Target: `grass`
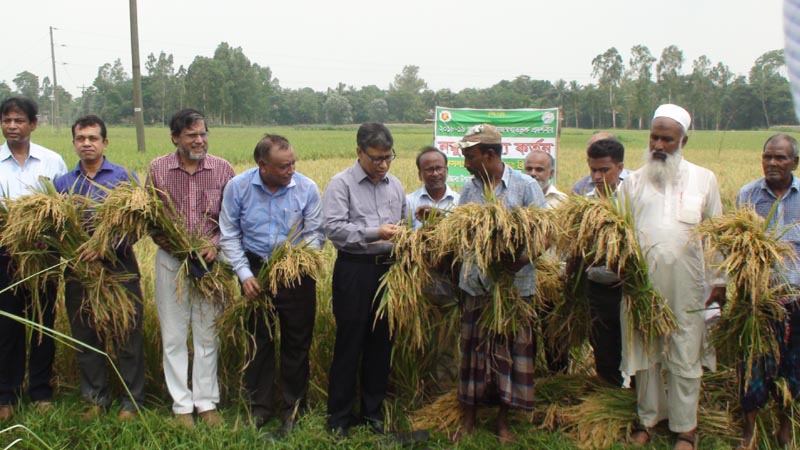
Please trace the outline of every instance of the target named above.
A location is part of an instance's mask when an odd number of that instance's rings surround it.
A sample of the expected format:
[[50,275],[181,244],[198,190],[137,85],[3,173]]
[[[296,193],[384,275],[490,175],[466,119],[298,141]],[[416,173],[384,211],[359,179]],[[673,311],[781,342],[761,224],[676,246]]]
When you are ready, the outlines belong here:
[[[121,448],[270,448],[274,446],[249,424],[240,397],[238,364],[242,363],[228,351],[220,351],[222,409],[227,425],[214,431],[200,427],[192,432],[177,428],[170,421],[170,400],[165,388],[161,363],[161,346],[154,297],[153,271],[155,247],[148,238],[135,245],[142,272],[142,287],[145,298],[145,340],[147,411],[143,420],[121,425],[115,421],[118,404],[104,418],[86,424],[79,419],[85,405],[79,395],[74,351],[58,344],[56,366],[56,413],[39,416],[26,401],[21,406],[16,421],[31,430],[16,428],[0,434],[0,446],[5,447],[17,439],[23,439],[22,448],[116,449]],[[230,160],[238,173],[252,166],[252,148],[265,132],[285,134],[298,153],[297,170],[314,179],[323,191],[330,177],[355,162],[355,126],[339,127],[301,127],[211,128],[210,152]],[[719,179],[726,210],[731,208],[736,191],[746,182],[761,177],[760,154],[763,143],[771,133],[767,131],[692,132],[684,153],[687,159],[714,171]],[[278,444],[278,448],[372,448],[393,446],[361,429],[338,445],[325,431],[324,416],[325,392],[333,339],[314,339],[309,396],[312,409],[296,432]],[[142,179],[147,165],[154,157],[173,151],[167,128],[146,129],[148,152],[136,153],[134,129],[111,127],[109,131],[108,159],[136,171]],[[409,193],[420,185],[414,162],[417,149],[433,142],[433,126],[389,125],[394,134],[398,157],[390,171],[399,178]],[[564,129],[560,141],[558,188],[568,190],[573,182],[586,174],[585,145],[593,130]],[[526,417],[517,417],[513,426],[521,439],[519,448],[573,449],[578,447],[559,429],[545,430],[529,423]],[[327,246],[325,254],[327,264],[318,283],[318,310],[315,336],[332,336],[333,325],[330,304],[330,265],[333,254]],[[70,168],[78,161],[71,147],[69,130],[41,127],[34,132],[33,141],[62,153]],[[430,398],[413,395],[413,389],[392,388],[390,407],[394,424],[406,428],[411,410]],[[617,134],[628,149],[627,168],[638,168],[649,133],[642,131],[622,131]],[[474,437],[460,444],[459,448],[495,448],[496,441],[485,418]],[[736,442],[738,430],[725,436],[709,436],[701,429],[701,447],[706,448],[728,448]],[[451,448],[443,433],[434,433],[433,439],[426,444],[430,448]],[[398,387],[417,375],[396,370],[391,379]],[[657,435],[652,446],[658,449],[670,449],[672,442],[667,435]],[[55,328],[68,333],[69,327],[61,312]],[[144,422],[155,431],[156,439],[148,438]],[[279,424],[274,420],[267,428],[276,432]],[[615,443],[611,448],[622,449],[624,445]]]

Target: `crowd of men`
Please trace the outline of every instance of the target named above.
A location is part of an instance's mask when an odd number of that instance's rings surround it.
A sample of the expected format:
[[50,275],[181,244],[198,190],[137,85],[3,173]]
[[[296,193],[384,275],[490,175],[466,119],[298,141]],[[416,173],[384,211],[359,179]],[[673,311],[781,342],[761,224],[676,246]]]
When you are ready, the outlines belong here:
[[[287,240],[320,249],[327,238],[337,250],[332,279],[332,305],[337,330],[329,376],[327,410],[330,432],[344,437],[352,426],[364,424],[382,435],[392,347],[387,318],[376,318],[376,295],[381,293],[381,278],[393,264],[391,240],[408,216],[417,228],[429,217],[468,203],[484,203],[490,191],[507,207],[555,208],[568,197],[551,183],[556,161],[548,152],[530,152],[521,173],[502,161],[502,134],[489,123],[472,127],[458,144],[471,178],[459,194],[447,186],[448,156],[434,146],[421,149],[415,161],[422,186],[409,195],[389,169],[396,156],[392,134],[382,123],[363,123],[357,131],[355,163],[333,177],[322,195],[314,181],[296,171],[296,153],[285,137],[268,134],[256,144],[253,155],[256,166],[238,175],[226,160],[209,154],[208,126],[202,112],[185,108],[171,117],[170,132],[175,151],[150,162],[145,183],[157,188],[162,200],[174,205],[174,220],[183,228],[207,239],[210,245],[199,252],[207,267],[221,257],[232,265],[247,299],[269,294],[274,300],[276,315],[253,314],[248,320],[250,362],[244,374],[244,393],[254,425],[261,427],[277,414],[283,435],[291,432],[305,408],[309,381],[309,357],[316,310],[316,283],[307,275],[297,285],[266,293],[256,276],[279,245]],[[571,193],[592,198],[619,197],[633,215],[636,235],[651,269],[650,279],[675,314],[677,329],[665,337],[648,341],[628,327],[620,277],[609,268],[565,260],[565,272],[585,271],[591,317],[591,338],[597,376],[614,386],[635,385],[638,419],[628,440],[636,446],[649,444],[653,427],[664,421],[675,435],[675,449],[694,449],[697,445],[697,412],[703,368],[715,369],[714,355],[706,343],[705,308],[714,303],[724,306],[726,278],[705,264],[702,245],[691,231],[700,221],[723,213],[715,174],[684,159],[691,119],[687,110],[668,103],[655,110],[643,167],[633,173],[624,168],[624,146],[612,134],[594,134],[587,145],[588,176],[575,184]],[[456,442],[475,430],[477,408],[487,404],[499,405],[494,428],[501,444],[516,441],[508,420],[509,409],[531,410],[534,405],[535,337],[529,325],[508,336],[488,335],[477,319],[490,304],[493,279],[476,266],[463,266],[454,285],[435,295],[461,298],[460,358],[443,358],[454,367],[463,417]],[[217,408],[220,398],[217,376],[219,306],[177,282],[181,263],[167,238],[156,234],[155,295],[163,343],[164,374],[177,424],[193,429],[196,418],[211,427],[225,423]],[[0,103],[0,116],[5,143],[0,148],[0,195],[11,200],[30,193],[45,180],[52,180],[58,192],[78,194],[102,202],[109,189],[135,178],[131,171],[112,163],[105,154],[109,142],[104,120],[92,115],[81,117],[72,125],[72,141],[80,162],[70,171],[59,154],[30,142],[37,125],[37,107],[31,100],[15,97]],[[10,420],[20,399],[28,354],[28,391],[31,402],[42,413],[53,409],[51,380],[55,342],[46,334],[28,335],[20,321],[0,315],[0,421]],[[798,164],[797,140],[783,133],[767,139],[762,154],[764,177],[741,188],[736,204],[752,206],[775,227],[788,227],[782,238],[800,252],[800,182],[792,175]],[[795,297],[782,297],[788,321],[775,327],[781,351],[781,361],[761,360],[753,366],[753,378],[741,395],[744,418],[743,448],[752,448],[757,410],[766,404],[778,376],[786,379],[793,399],[800,393],[800,308]],[[144,370],[140,273],[131,242],[123,241],[116,249],[114,261],[102,261],[110,272],[131,274],[124,286],[136,300],[136,319],[125,339],[115,343],[118,368],[128,389],[120,400],[119,421],[135,419],[144,400]],[[112,402],[105,358],[94,351],[78,351],[80,392],[89,405],[83,418],[89,420],[107,412]],[[54,327],[56,285],[47,285],[34,293],[22,287],[0,291],[0,310],[23,318],[41,310],[37,321],[50,328]],[[86,293],[78,282],[66,283],[65,302],[73,338],[98,349],[105,346],[83,304]],[[522,254],[505,264],[519,296],[526,302],[536,293],[535,255]],[[550,371],[566,371],[569,359],[564,344],[554,343],[546,355]],[[0,248],[0,287],[14,283],[14,256]],[[796,257],[787,263],[785,277],[794,287],[800,285],[800,268]],[[784,413],[777,434],[782,445],[792,441],[791,419]],[[280,327],[280,376],[276,376],[274,329]],[[84,261],[103,260],[100,253],[85,251],[78,257]]]

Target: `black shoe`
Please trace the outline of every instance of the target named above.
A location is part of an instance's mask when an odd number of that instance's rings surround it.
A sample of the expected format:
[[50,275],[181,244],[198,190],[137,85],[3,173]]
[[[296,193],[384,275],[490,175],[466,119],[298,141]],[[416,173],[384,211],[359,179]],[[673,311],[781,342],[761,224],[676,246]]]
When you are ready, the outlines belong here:
[[423,442],[430,440],[430,435],[429,430],[423,429],[421,430],[416,430],[409,432],[399,432],[394,435],[394,442],[399,445],[404,447],[407,446],[411,446]]
[[383,422],[378,420],[370,419],[365,419],[366,424],[367,424],[372,432],[379,435],[386,435],[386,431]]
[[342,440],[348,436],[349,428],[342,426],[331,426],[329,429],[329,433],[333,436],[335,440]]
[[280,429],[279,434],[281,437],[285,437],[292,432],[295,426],[295,423],[293,419],[289,418],[284,420]]

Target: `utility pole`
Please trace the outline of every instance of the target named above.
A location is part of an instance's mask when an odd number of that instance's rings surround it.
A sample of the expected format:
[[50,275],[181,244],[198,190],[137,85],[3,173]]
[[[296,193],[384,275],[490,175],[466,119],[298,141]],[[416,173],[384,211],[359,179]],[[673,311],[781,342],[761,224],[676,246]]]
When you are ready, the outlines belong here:
[[[52,119],[54,126],[58,129],[60,124],[59,115],[58,92],[58,86],[56,74],[56,65],[54,53],[54,48],[53,31],[54,29],[51,25],[49,28],[50,35],[51,53],[53,84],[53,115]],[[35,101],[37,99],[30,99]]]
[[136,126],[137,142],[137,148],[139,152],[145,152],[145,140],[143,114],[143,106],[141,84],[141,76],[139,54],[137,7],[136,0],[129,0],[130,8],[130,23],[133,79],[134,109],[134,117]]

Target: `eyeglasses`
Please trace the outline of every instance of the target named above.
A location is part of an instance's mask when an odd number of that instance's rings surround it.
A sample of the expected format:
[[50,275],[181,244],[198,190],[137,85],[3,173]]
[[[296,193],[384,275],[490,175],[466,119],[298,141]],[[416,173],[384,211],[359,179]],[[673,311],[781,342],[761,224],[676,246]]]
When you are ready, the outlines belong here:
[[430,175],[432,175],[436,173],[443,173],[447,171],[447,167],[445,166],[435,166],[433,167],[429,167],[422,170],[425,174]]
[[199,138],[205,141],[208,137],[208,132],[197,132],[195,133],[189,133],[183,134],[183,137],[188,138],[188,139],[193,141]]
[[366,151],[362,150],[362,153],[366,155],[370,160],[373,164],[378,165],[383,162],[390,163],[397,157],[396,153],[394,149],[392,149],[392,154],[384,157],[374,157],[370,155]]

